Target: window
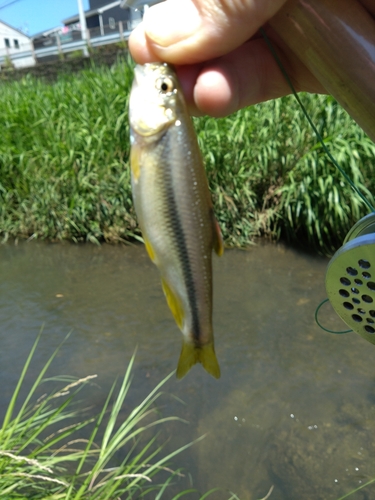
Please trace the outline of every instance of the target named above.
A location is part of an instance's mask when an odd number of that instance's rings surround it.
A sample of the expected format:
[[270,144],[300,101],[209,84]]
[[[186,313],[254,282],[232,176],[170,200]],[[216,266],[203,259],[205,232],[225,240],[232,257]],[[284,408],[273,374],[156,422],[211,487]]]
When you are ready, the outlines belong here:
[[19,49],[20,48],[18,39],[14,39],[13,42],[14,40],[14,47],[15,49]]
[[5,46],[6,48],[10,48],[10,40],[8,38],[4,38]]
[[108,20],[110,29],[113,29],[111,30],[115,29],[116,25],[115,19],[113,17],[109,17]]

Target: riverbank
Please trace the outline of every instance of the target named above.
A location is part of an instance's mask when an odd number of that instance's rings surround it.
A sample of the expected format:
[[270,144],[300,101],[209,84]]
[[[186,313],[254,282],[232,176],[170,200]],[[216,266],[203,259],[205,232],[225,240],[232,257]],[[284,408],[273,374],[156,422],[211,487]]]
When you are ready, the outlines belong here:
[[[131,196],[129,164],[129,134],[127,104],[132,77],[132,67],[124,60],[109,68],[93,67],[78,74],[61,75],[53,85],[28,76],[17,82],[1,82],[0,105],[0,120],[3,129],[0,138],[0,236],[3,241],[11,237],[100,242],[117,242],[139,237]],[[201,118],[194,120],[206,167],[216,213],[227,246],[248,246],[256,236],[264,235],[276,239],[281,238],[329,253],[340,244],[351,226],[368,211],[326,156],[292,96],[249,108],[223,119]],[[330,96],[303,95],[303,101],[311,117],[332,153],[349,176],[372,202],[371,192],[375,192],[374,160],[375,146]]]

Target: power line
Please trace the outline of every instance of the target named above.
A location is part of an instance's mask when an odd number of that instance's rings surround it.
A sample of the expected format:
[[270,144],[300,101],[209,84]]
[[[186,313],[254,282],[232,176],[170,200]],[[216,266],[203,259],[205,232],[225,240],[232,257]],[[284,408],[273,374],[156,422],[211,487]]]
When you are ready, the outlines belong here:
[[7,0],[4,4],[0,5],[0,10],[5,8],[21,0]]

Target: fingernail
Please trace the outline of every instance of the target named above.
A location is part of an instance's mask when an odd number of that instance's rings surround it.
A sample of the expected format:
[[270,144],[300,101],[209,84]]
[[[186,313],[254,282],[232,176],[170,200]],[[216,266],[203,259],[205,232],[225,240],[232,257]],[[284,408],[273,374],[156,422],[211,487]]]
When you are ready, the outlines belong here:
[[149,38],[160,46],[165,47],[176,43],[189,37],[197,31],[200,26],[201,20],[198,12],[194,4],[191,0],[170,0],[156,5],[147,10],[143,18],[145,32]]

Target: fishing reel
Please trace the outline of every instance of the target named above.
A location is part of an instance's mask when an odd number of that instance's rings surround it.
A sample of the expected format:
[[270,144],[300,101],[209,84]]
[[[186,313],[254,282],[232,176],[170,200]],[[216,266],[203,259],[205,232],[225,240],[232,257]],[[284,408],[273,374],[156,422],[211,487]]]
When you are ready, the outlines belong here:
[[341,248],[335,253],[328,266],[325,282],[328,299],[335,311],[350,328],[371,343],[375,345],[375,212],[373,212],[358,221],[348,233]]

